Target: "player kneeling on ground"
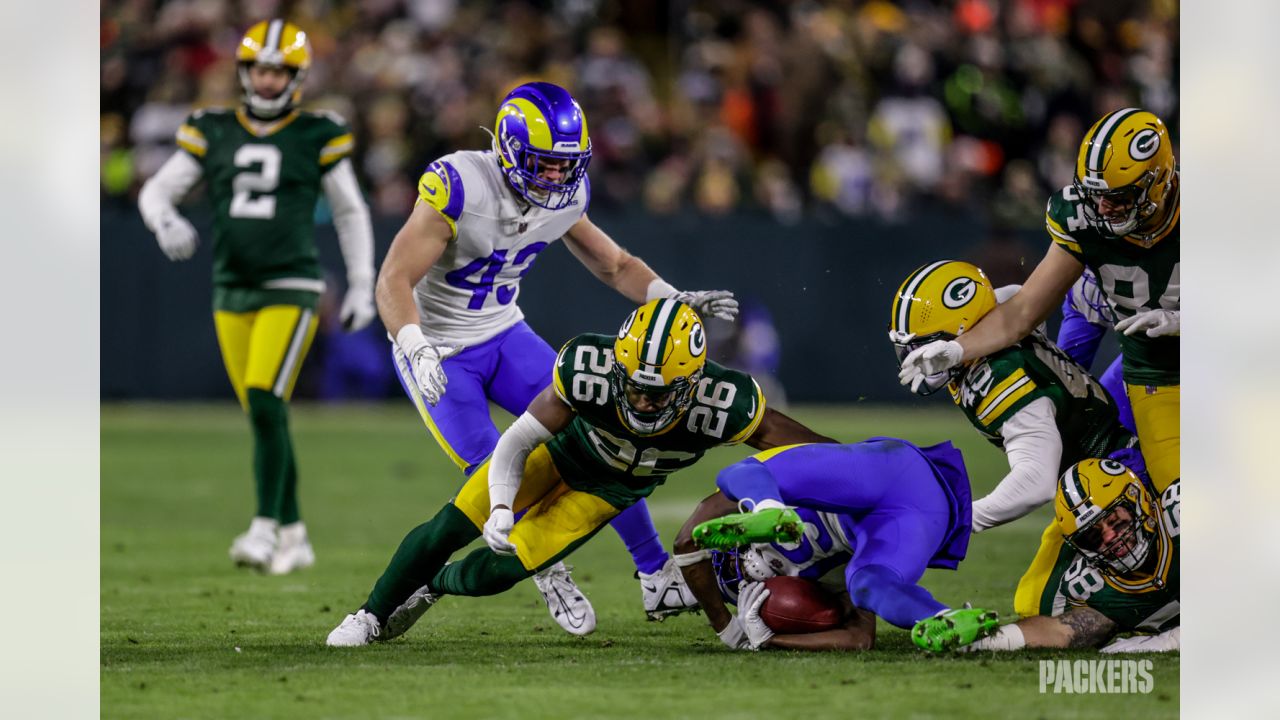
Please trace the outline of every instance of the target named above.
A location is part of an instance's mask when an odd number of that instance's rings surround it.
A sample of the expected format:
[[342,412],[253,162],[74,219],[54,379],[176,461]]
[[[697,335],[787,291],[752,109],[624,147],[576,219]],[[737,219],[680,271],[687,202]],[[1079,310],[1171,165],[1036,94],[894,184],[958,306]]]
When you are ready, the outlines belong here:
[[[677,536],[676,560],[721,640],[734,649],[870,649],[874,643],[875,614],[905,630],[924,618],[944,617],[971,641],[994,630],[999,620],[992,610],[948,608],[917,583],[927,567],[955,569],[967,552],[971,521],[971,497],[968,477],[960,452],[948,443],[922,448],[895,438],[874,438],[860,443],[836,445],[800,445],[769,450],[724,469],[716,482],[721,491],[703,500]],[[777,574],[820,580],[846,593],[840,627],[805,634],[779,634],[769,624],[769,578]],[[739,609],[737,618],[727,610],[717,585]],[[739,504],[754,504],[752,513],[731,514]],[[719,551],[749,545],[745,551]]]
[[[766,406],[764,396],[751,376],[708,362],[703,323],[692,307],[672,299],[657,299],[631,313],[616,336],[582,334],[565,345],[556,359],[552,385],[541,392],[500,438],[492,456],[433,519],[409,532],[361,609],[347,616],[327,638],[330,646],[357,646],[402,635],[441,595],[483,596],[500,593],[574,552],[622,510],[648,495],[672,473],[695,463],[709,448],[745,442],[759,450],[799,442],[831,442]],[[585,635],[595,629],[595,614],[585,611],[566,625]],[[450,556],[482,535],[487,545],[450,564]]]
[[1060,648],[1098,647],[1119,632],[1141,633],[1103,647],[1103,653],[1172,651],[1180,649],[1179,567],[1180,481],[1176,480],[1156,499],[1140,479],[1120,462],[1091,458],[1072,466],[1059,479],[1055,500],[1055,522],[1065,541],[1079,553],[1061,580],[1051,616],[1028,617],[1002,627],[990,637],[970,643],[940,621],[932,619],[919,623],[912,635],[917,645],[936,652],[960,646],[967,650],[1014,650],[1037,647]]

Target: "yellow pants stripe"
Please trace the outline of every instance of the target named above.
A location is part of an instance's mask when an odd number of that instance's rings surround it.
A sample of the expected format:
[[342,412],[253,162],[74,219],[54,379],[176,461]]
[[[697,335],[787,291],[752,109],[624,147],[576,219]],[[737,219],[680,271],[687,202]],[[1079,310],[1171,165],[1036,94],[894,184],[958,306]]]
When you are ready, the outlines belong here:
[[394,354],[396,370],[400,374],[403,386],[407,389],[410,398],[429,432],[449,458],[457,467],[465,472],[469,467],[469,463],[464,459],[451,447],[431,416],[427,405],[409,368],[408,360],[403,353],[396,348]]
[[[511,542],[516,546],[518,559],[527,570],[536,570],[579,540],[591,534],[618,514],[619,510],[599,497],[573,489],[563,482],[544,444],[532,452],[527,460],[520,488],[515,499],[514,512],[527,510],[510,535]],[[489,516],[489,462],[484,462],[462,487],[452,502],[478,527],[482,529]]]
[[1126,384],[1126,390],[1131,403],[1141,450],[1146,462],[1148,472],[1157,491],[1163,493],[1180,475],[1180,385],[1151,387]]
[[215,328],[225,368],[240,404],[247,409],[247,389],[252,388],[268,391],[286,400],[290,399],[302,364],[314,338],[319,320],[310,309],[289,305],[276,305],[245,313],[216,311],[214,315]]

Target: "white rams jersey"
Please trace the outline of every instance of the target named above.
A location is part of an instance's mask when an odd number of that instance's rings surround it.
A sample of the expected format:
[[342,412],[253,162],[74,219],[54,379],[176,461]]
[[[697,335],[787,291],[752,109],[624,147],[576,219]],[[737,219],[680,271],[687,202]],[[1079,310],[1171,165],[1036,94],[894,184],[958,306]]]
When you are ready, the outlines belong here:
[[419,199],[439,211],[455,234],[440,258],[414,289],[423,335],[434,344],[470,347],[488,340],[522,320],[523,314],[517,303],[521,280],[540,252],[562,237],[586,212],[590,194],[589,182],[584,180],[568,207],[554,211],[524,204],[510,188],[492,151],[460,151],[443,157],[429,165],[418,183]]

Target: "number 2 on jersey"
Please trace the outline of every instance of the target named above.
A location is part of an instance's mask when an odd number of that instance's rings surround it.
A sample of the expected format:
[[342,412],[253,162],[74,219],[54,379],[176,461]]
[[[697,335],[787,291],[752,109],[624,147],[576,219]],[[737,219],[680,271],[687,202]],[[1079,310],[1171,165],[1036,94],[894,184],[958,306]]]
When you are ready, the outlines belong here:
[[[476,259],[464,266],[446,274],[445,279],[451,286],[472,291],[472,296],[468,304],[468,309],[478,310],[483,307],[488,295],[494,291],[494,282],[507,261],[507,248],[493,251],[490,256]],[[538,253],[547,247],[547,242],[536,242],[522,248],[516,255],[512,263],[512,268],[524,266],[516,279],[517,281],[529,271]],[[496,293],[498,302],[502,305],[507,305],[514,299],[516,292],[515,283],[498,287]]]
[[245,144],[238,148],[233,158],[234,166],[246,169],[231,180],[234,193],[228,213],[231,218],[268,219],[275,217],[276,199],[273,193],[279,185],[282,156],[281,150],[276,145],[260,144]]

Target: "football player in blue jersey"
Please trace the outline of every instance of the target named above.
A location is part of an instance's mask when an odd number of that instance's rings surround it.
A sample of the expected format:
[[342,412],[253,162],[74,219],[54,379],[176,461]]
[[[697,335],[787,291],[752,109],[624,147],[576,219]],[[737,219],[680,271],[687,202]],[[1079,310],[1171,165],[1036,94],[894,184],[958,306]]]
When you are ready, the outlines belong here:
[[[717,477],[718,492],[703,500],[677,536],[675,558],[718,636],[730,648],[867,649],[874,639],[874,622],[854,621],[844,627],[808,635],[777,636],[760,617],[760,609],[769,593],[761,581],[772,575],[784,574],[819,579],[833,572],[835,587],[847,591],[850,604],[907,630],[925,618],[941,617],[946,626],[969,643],[996,629],[996,612],[970,608],[951,609],[918,583],[927,567],[955,569],[967,552],[972,521],[969,481],[961,453],[948,443],[922,448],[896,438],[874,438],[860,443],[792,445],[768,450],[726,468]],[[729,575],[742,581],[738,588],[724,587],[740,611],[736,617],[727,610],[717,583],[726,574],[715,570],[711,548],[767,539],[775,519],[770,515],[787,506],[796,507],[805,527],[798,542],[755,545],[732,560]],[[757,518],[765,519],[762,535],[753,535]],[[739,504],[752,506],[749,513],[730,514]]]
[[[541,390],[550,385],[556,352],[526,324],[517,302],[521,280],[543,250],[560,239],[594,276],[637,304],[660,298],[679,298],[703,316],[733,320],[738,304],[729,291],[679,292],[639,259],[622,248],[587,217],[591,186],[586,172],[593,153],[586,118],[567,90],[547,82],[531,82],[513,89],[502,102],[496,117],[492,150],[454,152],[430,164],[420,178],[418,204],[393,242],[379,274],[375,293],[381,318],[394,340],[393,356],[405,390],[435,440],[469,478],[492,453],[500,435],[490,416],[490,401],[518,417]],[[678,570],[672,565],[642,499],[611,522],[632,555],[640,579],[644,609],[651,620],[697,607]],[[577,635],[594,628],[594,610],[559,562],[534,577],[554,618],[589,616],[591,622],[560,626]]]

